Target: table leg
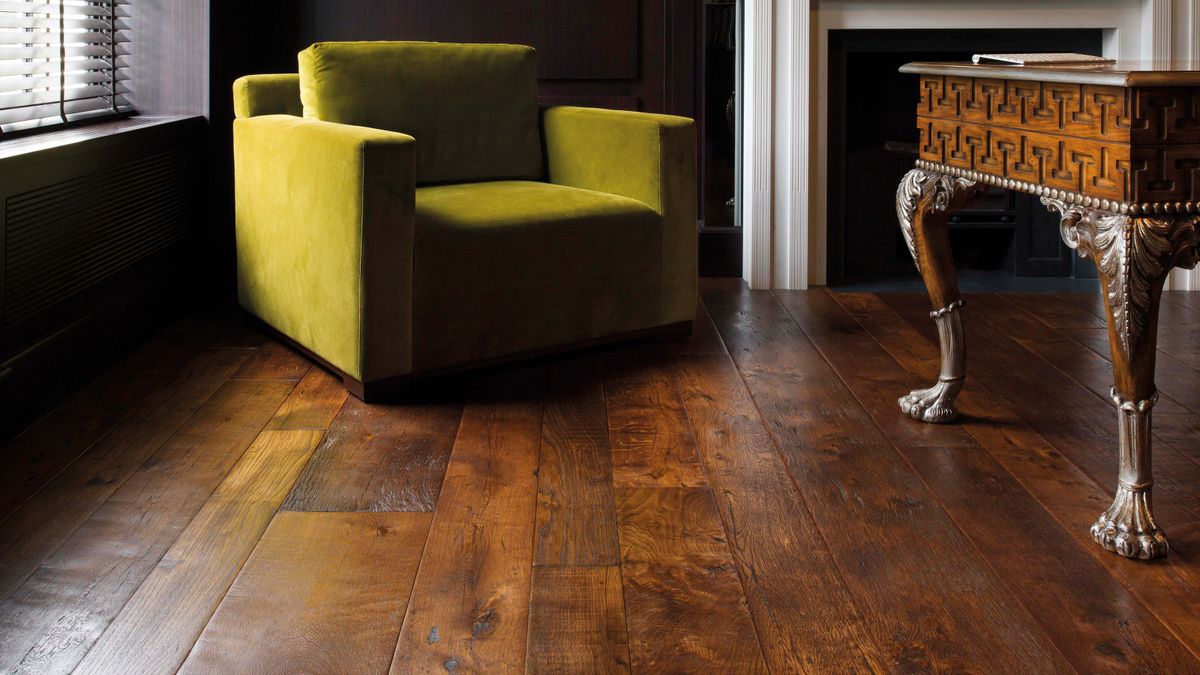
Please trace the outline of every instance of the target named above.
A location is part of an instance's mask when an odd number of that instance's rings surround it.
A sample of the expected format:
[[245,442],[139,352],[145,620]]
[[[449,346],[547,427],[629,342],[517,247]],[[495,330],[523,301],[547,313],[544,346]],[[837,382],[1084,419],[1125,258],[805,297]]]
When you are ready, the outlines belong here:
[[1154,380],[1158,313],[1163,283],[1174,266],[1194,267],[1199,253],[1196,217],[1133,217],[1068,206],[1057,200],[1044,198],[1042,202],[1062,215],[1062,236],[1067,245],[1096,262],[1105,302],[1114,375],[1113,399],[1117,407],[1119,437],[1119,474],[1115,500],[1091,528],[1092,537],[1103,547],[1125,557],[1149,559],[1166,556],[1170,545],[1152,515],[1151,429],[1153,406],[1157,397]]
[[932,423],[946,423],[957,417],[954,401],[965,381],[965,348],[960,316],[962,307],[948,234],[949,211],[962,207],[985,188],[967,179],[951,177],[920,169],[914,169],[906,174],[898,187],[896,200],[897,216],[908,247],[923,278],[933,307],[931,314],[938,327],[942,363],[938,382],[930,388],[913,391],[899,399],[901,410],[914,419]]

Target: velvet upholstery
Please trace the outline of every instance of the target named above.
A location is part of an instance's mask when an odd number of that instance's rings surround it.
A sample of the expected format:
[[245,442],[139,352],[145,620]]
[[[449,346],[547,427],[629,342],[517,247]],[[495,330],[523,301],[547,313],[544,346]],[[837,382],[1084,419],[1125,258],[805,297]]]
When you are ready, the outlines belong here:
[[689,321],[694,315],[697,292],[698,265],[697,250],[696,141],[693,121],[682,117],[580,107],[558,106],[545,109],[543,122],[546,140],[549,180],[554,183],[625,196],[646,203],[663,217],[662,324]]
[[364,381],[395,377],[411,371],[411,301],[414,222],[415,144],[411,137],[400,133],[271,114],[234,121],[237,264],[239,300],[245,308],[347,374]]
[[403,132],[417,139],[417,180],[419,184],[512,178],[540,178],[543,172],[539,131],[535,53],[531,47],[515,45],[472,45],[422,42],[318,42],[299,54],[300,85],[305,117]]
[[303,116],[303,106],[299,96],[299,76],[295,74],[265,74],[245,76],[236,80],[233,87],[234,95],[234,110],[236,118],[246,118],[263,115],[282,114],[297,116]]
[[[245,308],[349,376],[365,383],[448,368],[690,321],[696,304],[696,197],[694,128],[690,120],[670,116],[553,106],[534,120],[538,164],[527,167],[532,180],[514,180],[506,174],[474,177],[497,179],[434,185],[421,179],[421,130],[363,126],[296,115],[304,77],[263,74],[240,79],[235,85],[236,120],[234,128],[239,299]],[[429,89],[427,103],[463,125],[462,97]],[[494,151],[499,145],[470,149],[465,144],[440,159],[460,154],[468,168],[489,163],[469,155]],[[512,140],[515,154],[527,146],[522,136]],[[524,101],[528,92],[516,91],[513,96]]]
[[530,351],[654,325],[661,312],[662,217],[644,203],[616,195],[538,182],[504,181],[421,187],[416,191],[414,368],[428,370],[495,358],[516,351]]

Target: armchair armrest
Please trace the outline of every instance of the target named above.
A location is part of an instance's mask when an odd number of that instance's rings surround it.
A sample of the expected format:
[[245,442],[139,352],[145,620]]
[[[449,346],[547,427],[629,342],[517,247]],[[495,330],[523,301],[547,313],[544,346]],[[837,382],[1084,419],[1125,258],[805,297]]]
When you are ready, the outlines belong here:
[[689,321],[694,317],[697,293],[697,195],[695,127],[692,119],[665,115],[568,106],[553,106],[543,113],[549,180],[553,183],[614,194],[640,200],[659,212],[663,219],[663,324]]
[[283,74],[248,75],[237,79],[233,86],[235,117],[244,118],[273,114],[286,114],[299,117],[303,116],[303,107],[300,97],[299,74]]
[[239,299],[245,308],[361,383],[402,375],[411,371],[411,305],[415,180],[415,139],[404,134],[280,115],[267,115],[235,120],[234,135],[237,258]]

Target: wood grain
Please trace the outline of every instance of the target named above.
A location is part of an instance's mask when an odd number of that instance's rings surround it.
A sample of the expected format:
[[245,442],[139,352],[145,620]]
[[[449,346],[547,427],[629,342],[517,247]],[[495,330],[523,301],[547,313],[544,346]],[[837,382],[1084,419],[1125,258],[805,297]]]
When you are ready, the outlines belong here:
[[622,572],[632,668],[637,672],[693,672],[766,673],[767,670],[711,491],[706,488],[635,488],[616,490]]
[[70,672],[129,599],[244,452],[292,388],[291,382],[228,382],[121,485],[101,507],[95,510],[40,568],[0,605],[0,671]]
[[178,669],[263,533],[297,475],[317,446],[321,432],[307,430],[262,432],[170,548],[79,665],[75,673],[162,672]]
[[182,666],[180,673],[269,673],[302,672],[383,673],[390,660],[431,517],[428,513],[317,513],[281,512],[274,518]]
[[2,456],[5,468],[0,474],[0,520],[6,518],[21,504],[84,453],[128,414],[139,407],[154,392],[158,392],[190,365],[201,349],[210,346],[208,331],[196,330],[195,322],[190,316],[162,329],[115,364],[103,375],[84,385],[54,410],[32,425],[4,448]]
[[1188,366],[1191,370],[1200,370],[1200,347],[1194,337],[1196,329],[1200,328],[1200,314],[1186,302],[1180,300],[1180,296],[1189,294],[1174,292],[1163,293],[1164,301],[1160,306],[1159,326],[1173,326],[1178,330],[1160,331],[1158,349],[1160,353],[1165,353]]
[[120,487],[126,479],[212,396],[247,356],[243,350],[216,350],[202,353],[165,387],[155,390],[142,403],[50,483],[0,524],[0,601],[7,597],[78,528],[80,524]]
[[921,133],[920,153],[921,159],[997,176],[1124,202],[1163,203],[1195,201],[1199,194],[1190,174],[1196,163],[1197,88],[1125,87],[1074,83],[1015,81],[996,70],[984,78],[929,74],[921,76],[917,123]]
[[527,673],[630,673],[628,640],[620,570],[615,566],[534,566],[529,609]]
[[[767,663],[776,672],[861,672],[885,670],[886,659],[866,634],[863,619],[845,587],[821,538],[814,536],[817,530],[809,509],[789,479],[778,452],[729,357],[703,356],[680,358],[677,371],[689,415]],[[813,595],[820,595],[822,602],[812,602]]]
[[1094,299],[1100,315],[1092,312],[1092,296],[1083,294],[1061,295],[1046,293],[1008,293],[1004,298],[1021,307],[1047,325],[1056,329],[1088,329],[1092,328],[1107,329],[1106,322],[1103,316],[1104,311],[1103,302],[1098,294]]
[[[1161,439],[1176,450],[1194,459],[1200,458],[1200,454],[1193,451],[1194,445],[1191,433],[1200,423],[1200,387],[1195,386],[1196,378],[1200,376],[1200,372],[1171,355],[1160,350],[1156,355],[1155,385],[1160,395],[1154,417],[1154,437]],[[1068,326],[1061,327],[1060,332],[1107,361],[1112,361],[1107,329]],[[1103,379],[1093,373],[1083,373],[1072,370],[1070,365],[1055,363],[1072,377],[1095,392]],[[1191,329],[1187,317],[1177,317],[1169,309],[1160,321],[1162,326],[1171,326],[1186,332]],[[1073,302],[1081,311],[1092,311],[1091,296],[1063,298],[1063,303]],[[1187,312],[1187,305],[1177,299],[1179,294],[1167,291],[1164,295],[1164,307],[1175,303],[1177,312]],[[1038,298],[1031,298],[1026,303],[1023,299],[1005,296],[1026,311],[1037,315],[1038,310],[1034,304]],[[1173,336],[1176,330],[1162,330],[1163,336]],[[1103,312],[1102,303],[1098,311]]]
[[[988,452],[1075,538],[1077,543],[1127,588],[1196,655],[1200,655],[1200,617],[1193,611],[1189,597],[1200,578],[1174,556],[1154,565],[1132,565],[1094,545],[1087,528],[1111,502],[1111,494],[1029,426],[1009,403],[989,391],[997,382],[980,380],[963,390],[961,401],[978,412],[964,417],[963,424]],[[910,317],[897,314],[890,305],[902,298],[889,296],[876,296],[837,294],[840,301],[847,305],[880,343],[905,369],[924,377],[937,376],[938,346],[914,327],[924,314],[918,296],[910,296],[914,309]],[[987,345],[975,345],[983,358],[994,358]]]
[[239,371],[234,374],[233,379],[273,379],[299,382],[313,366],[312,362],[296,351],[278,341],[266,336],[262,336],[262,341]]
[[903,454],[922,475],[957,522],[1039,622],[1078,672],[1189,672],[1200,670],[1198,661],[1142,603],[1083,548],[1090,542],[1078,542],[987,453],[931,448],[901,448]]
[[619,559],[612,485],[613,480],[604,397],[597,359],[586,357],[552,364],[546,381],[547,393],[543,402],[543,427],[539,461],[535,564],[576,565],[616,565]]
[[[1130,168],[1146,161],[1149,157],[1126,143],[1098,141],[1045,132],[1046,133],[931,117],[918,116],[920,159],[934,163],[1085,195],[1093,198],[1127,202],[1154,201],[1151,190],[1139,183]],[[1169,192],[1165,195],[1172,201],[1187,201],[1187,192]]]
[[[906,204],[899,192],[897,196],[898,213],[911,207],[911,239],[909,247],[926,287],[932,310],[938,310],[950,306],[961,299],[949,234],[949,212],[962,208],[975,198],[982,186],[973,186],[948,190],[941,188],[920,191],[912,204]],[[901,183],[901,193],[912,187]],[[947,201],[939,207],[937,200]]]
[[614,487],[695,487],[707,485],[696,447],[673,373],[660,357],[644,352],[625,351],[604,358],[604,388]]
[[[1180,291],[1164,291],[1161,296],[1160,307],[1160,319],[1166,321],[1165,325],[1178,328],[1195,328],[1200,327],[1200,302],[1192,292]],[[1173,339],[1176,332],[1181,332],[1186,335],[1187,331],[1168,330],[1163,333]],[[1103,312],[1102,304],[1098,311]]]
[[728,353],[713,322],[703,302],[698,301],[692,332],[686,339],[669,342],[662,346],[662,351],[676,355],[720,355]]
[[160,375],[135,373],[101,377],[88,384],[59,407],[24,431],[4,448],[5,471],[0,474],[0,518],[7,518],[22,504],[86,451],[147,397],[154,390],[163,386],[167,381]]
[[392,673],[433,672],[450,669],[450,663],[463,672],[520,672],[524,670],[534,531],[533,519],[536,502],[538,449],[541,436],[541,405],[537,397],[477,397],[466,405],[403,626],[391,666]]
[[327,430],[347,398],[347,392],[340,379],[322,368],[313,367],[299,382],[294,390],[267,426],[268,429],[282,430],[308,429]]
[[929,74],[920,76],[919,114],[947,118],[954,118],[1021,129],[1027,128],[1048,132],[1061,132],[1073,136],[1127,143],[1130,138],[1131,116],[1142,113],[1126,109],[1130,103],[1122,87],[1091,84],[1014,81],[984,77],[966,77]]
[[[1105,362],[1093,345],[1095,298],[1064,295],[1045,309],[1025,305],[1039,297],[966,298],[971,370],[959,424],[928,439],[885,419],[894,411],[896,392],[935,378],[940,360],[924,296],[746,291],[739,281],[702,283],[713,313],[698,312],[695,331],[717,338],[702,346],[642,345],[469,376],[456,398],[389,406],[363,406],[320,369],[309,369],[299,384],[287,379],[230,380],[263,338],[213,323],[178,328],[105,377],[142,373],[159,381],[0,528],[0,577],[25,565],[0,603],[0,672],[71,672],[92,648],[85,670],[221,672],[566,672],[908,672],[1200,672],[1200,616],[1193,605],[1200,582],[1200,498],[1193,497],[1200,419],[1188,405],[1155,416],[1160,517],[1173,541],[1172,555],[1153,564],[1130,563],[1093,545],[1087,528],[1111,500],[1113,408],[1098,395]],[[559,532],[571,553],[602,548],[573,530],[608,508],[614,559],[604,564],[537,564],[538,488],[581,488]],[[326,424],[338,435],[305,497],[329,493],[364,510],[276,513],[275,507],[325,447],[317,440]],[[1195,328],[1200,302],[1173,296],[1162,334],[1181,341]],[[622,433],[667,458],[663,474],[654,461],[621,460]],[[427,512],[369,513],[388,494],[426,505]],[[445,466],[397,479],[422,452]],[[1177,372],[1176,389],[1189,386],[1194,368],[1160,354]],[[693,467],[675,452],[688,437],[700,461]],[[674,487],[677,476],[696,469],[704,484]],[[81,416],[108,416],[99,400]]]
[[[963,449],[900,447],[901,452],[936,494],[943,505],[1079,672],[1145,671],[1182,672],[1200,667],[1185,647],[1170,637],[1168,629],[1127,589],[1088,553],[1092,542],[1074,537],[989,454]],[[936,347],[918,335],[906,334],[875,297],[837,295],[833,296],[855,310],[866,328],[894,324],[883,336],[889,346],[903,339],[906,352],[920,351],[913,362],[936,376],[939,360]],[[855,361],[850,355],[833,355],[830,365],[847,367]],[[991,449],[999,447],[993,435],[980,435]],[[963,430],[975,431],[978,423],[969,417]]]
[[820,291],[806,292],[776,291],[775,295],[791,316],[795,319],[806,336],[870,414],[873,421],[893,444],[920,447],[977,447],[977,443],[959,425],[915,424],[907,416],[898,414],[897,397],[929,384],[895,367],[895,363],[828,294]]
[[[1025,310],[1026,305],[1010,300],[1002,295],[987,294],[975,297],[972,309],[982,313],[1000,313],[1011,322],[1010,334],[1011,338],[1091,391],[1103,401],[1111,401],[1110,393],[1114,381],[1111,353],[1106,357],[1081,345],[1061,331],[1056,330],[1037,320]],[[1187,413],[1186,409],[1176,400],[1160,390],[1159,400],[1154,409],[1156,413],[1172,414]]]
[[[1172,408],[1184,407],[1183,412],[1193,416],[1200,415],[1200,387],[1195,387],[1196,379],[1200,373],[1175,357],[1160,350],[1156,356],[1156,386],[1160,394],[1160,405],[1155,408],[1155,419],[1165,412],[1159,408],[1164,401]],[[1107,361],[1111,360],[1107,328],[1076,328],[1066,327],[1059,330],[1064,334]],[[1162,431],[1162,426],[1156,423],[1154,430],[1157,433]]]
[[[906,464],[770,292],[726,293],[722,312],[710,300],[719,294],[705,293],[711,312],[786,462],[788,471],[819,517],[816,524],[876,640],[902,669],[957,670],[979,662],[1001,671],[1070,672],[1068,662],[1005,585],[966,540],[911,468]],[[804,325],[811,320],[797,301],[790,312]],[[822,405],[814,406],[792,394],[798,386]],[[908,591],[895,594],[896,578],[903,578]],[[976,588],[972,598],[947,590]],[[955,635],[971,635],[968,641]]]
[[[991,393],[1020,415],[1029,426],[1101,485],[1109,489],[1117,470],[1117,420],[1112,405],[1096,405],[1097,396],[1064,373],[1022,347],[1011,337],[1005,312],[1009,310],[996,309],[1000,314],[979,312],[963,317],[967,343],[987,352],[987,358],[971,360],[971,380],[987,382]],[[1200,466],[1155,435],[1154,456],[1155,478],[1155,517],[1171,537],[1170,523],[1188,523],[1200,516],[1200,495],[1193,487],[1200,482]],[[880,297],[901,314],[911,316],[914,310],[913,295],[889,294]],[[1172,551],[1187,556],[1189,550],[1200,552],[1200,543],[1172,537]],[[920,332],[929,328],[918,321],[914,318],[910,323]],[[987,299],[971,297],[967,304],[985,305]],[[937,339],[926,333],[927,339]]]
[[427,402],[369,405],[353,397],[348,397],[310,463],[305,469],[283,506],[284,510],[305,511],[433,511],[461,415],[461,405],[457,402]]
[[1155,415],[1154,419],[1156,436],[1176,448],[1195,461],[1200,461],[1200,445],[1195,440],[1200,437],[1200,416],[1193,414],[1185,415]]

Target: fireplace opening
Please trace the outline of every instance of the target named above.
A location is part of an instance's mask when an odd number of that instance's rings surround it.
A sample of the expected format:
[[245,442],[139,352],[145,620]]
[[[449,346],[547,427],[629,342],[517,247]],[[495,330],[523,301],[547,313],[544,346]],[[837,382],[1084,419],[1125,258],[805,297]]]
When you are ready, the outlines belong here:
[[[974,53],[1054,51],[1101,54],[1102,29],[935,30],[837,30],[829,33],[828,140],[828,280],[832,284],[869,280],[908,280],[917,275],[896,221],[894,197],[898,183],[917,157],[916,110],[919,96],[916,77],[897,72],[904,63],[921,60],[969,60]],[[1013,279],[1035,277],[1095,278],[1095,269],[1089,261],[1079,259],[1060,240],[1057,220],[1032,196],[992,189],[969,208],[952,216],[949,231],[958,270],[1003,287]]]

